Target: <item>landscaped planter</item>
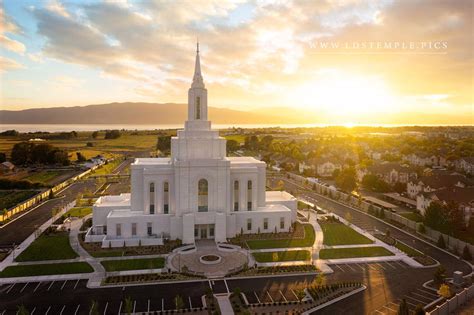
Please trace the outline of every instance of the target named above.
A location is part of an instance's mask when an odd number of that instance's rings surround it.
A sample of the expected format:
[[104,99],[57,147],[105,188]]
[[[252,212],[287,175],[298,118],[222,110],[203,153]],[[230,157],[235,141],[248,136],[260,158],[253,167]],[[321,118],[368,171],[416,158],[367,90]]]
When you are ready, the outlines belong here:
[[200,257],[199,260],[202,264],[211,265],[220,263],[222,259],[220,256],[212,254],[208,254]]

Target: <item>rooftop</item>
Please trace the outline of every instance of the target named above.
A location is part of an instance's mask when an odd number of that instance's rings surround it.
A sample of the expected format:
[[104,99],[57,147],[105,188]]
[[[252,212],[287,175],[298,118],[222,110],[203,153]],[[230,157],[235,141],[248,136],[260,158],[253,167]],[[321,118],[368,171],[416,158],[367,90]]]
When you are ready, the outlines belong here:
[[285,191],[266,191],[266,200],[267,202],[284,201],[296,200],[296,198],[287,192]]
[[167,165],[171,164],[171,158],[167,158],[169,157],[165,158],[136,158],[132,165]]

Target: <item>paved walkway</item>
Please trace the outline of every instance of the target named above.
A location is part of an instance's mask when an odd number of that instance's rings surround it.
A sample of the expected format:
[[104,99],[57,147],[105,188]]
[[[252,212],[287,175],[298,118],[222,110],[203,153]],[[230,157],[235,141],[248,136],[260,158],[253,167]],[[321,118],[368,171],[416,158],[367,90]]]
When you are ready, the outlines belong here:
[[216,298],[221,312],[221,314],[226,315],[234,314],[231,303],[228,295],[215,295]]

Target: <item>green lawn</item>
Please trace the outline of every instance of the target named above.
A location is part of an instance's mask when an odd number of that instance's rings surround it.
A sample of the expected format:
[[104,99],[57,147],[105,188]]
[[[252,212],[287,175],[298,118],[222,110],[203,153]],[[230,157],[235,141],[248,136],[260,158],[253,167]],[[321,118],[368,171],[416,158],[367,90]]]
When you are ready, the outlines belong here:
[[62,172],[60,171],[40,171],[28,176],[24,179],[34,183],[37,182],[39,183],[46,184],[55,178],[62,174]]
[[368,257],[389,256],[393,256],[394,254],[383,247],[359,247],[357,248],[343,248],[323,249],[320,251],[319,256],[322,259],[336,259],[349,258]]
[[74,207],[66,213],[66,216],[69,215],[72,217],[77,217],[81,218],[87,215],[92,213],[92,207]]
[[111,174],[123,161],[124,160],[120,158],[116,158],[116,159],[103,165],[91,173],[93,175],[102,175]]
[[252,254],[257,262],[271,262],[292,261],[305,261],[310,260],[311,256],[310,255],[310,251],[304,250],[294,250],[292,251],[270,252],[261,252]]
[[420,257],[424,256],[422,253],[411,247],[405,244],[398,241],[397,241],[395,245],[396,248],[402,251],[408,255],[410,257]]
[[8,209],[28,199],[38,193],[38,191],[32,190],[24,190],[20,191],[10,190],[1,190],[0,193],[0,211],[4,209]]
[[308,247],[313,245],[315,238],[315,234],[312,225],[308,224],[304,224],[305,238],[303,239],[275,239],[255,240],[251,240],[247,241],[247,244],[250,249],[281,248],[300,247]]
[[110,260],[102,261],[101,263],[107,271],[114,271],[135,270],[150,269],[163,268],[165,263],[165,259],[161,257],[157,258],[134,259],[120,260]]
[[423,220],[422,216],[420,214],[413,212],[407,212],[403,213],[400,213],[398,214],[412,221],[418,222],[422,222]]
[[84,262],[75,262],[71,263],[46,264],[32,265],[24,265],[8,266],[0,273],[0,277],[15,277],[34,276],[47,275],[64,274],[87,273],[93,272],[93,268],[88,264]]
[[373,241],[344,224],[335,222],[319,222],[320,225],[323,231],[324,237],[323,244],[329,246],[342,245],[365,244],[372,244]]
[[28,261],[52,260],[65,259],[72,259],[78,257],[77,253],[71,248],[69,241],[69,237],[67,232],[61,232],[48,235],[43,235],[38,238],[24,251],[18,256],[15,260],[19,262]]

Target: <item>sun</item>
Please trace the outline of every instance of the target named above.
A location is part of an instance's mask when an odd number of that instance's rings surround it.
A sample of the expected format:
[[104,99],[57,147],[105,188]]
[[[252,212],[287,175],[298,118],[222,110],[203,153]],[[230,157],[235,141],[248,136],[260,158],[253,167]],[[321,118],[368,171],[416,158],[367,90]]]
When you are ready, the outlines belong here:
[[343,71],[335,70],[322,72],[315,78],[304,84],[297,86],[289,93],[298,106],[303,106],[317,111],[321,110],[332,116],[362,116],[392,112],[395,101],[395,97],[381,77],[348,73]]

